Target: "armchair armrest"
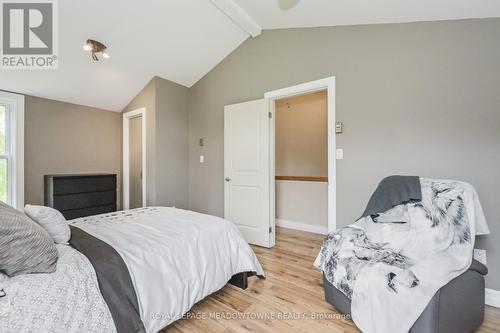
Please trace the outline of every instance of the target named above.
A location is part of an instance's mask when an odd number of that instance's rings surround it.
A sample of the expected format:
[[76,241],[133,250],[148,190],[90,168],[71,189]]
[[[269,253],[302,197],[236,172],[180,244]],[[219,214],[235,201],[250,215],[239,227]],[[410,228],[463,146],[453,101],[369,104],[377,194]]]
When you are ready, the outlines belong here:
[[487,275],[488,273],[488,269],[485,265],[478,261],[474,259],[473,259],[470,268],[469,266],[469,270],[472,270],[477,272],[481,274],[482,275]]

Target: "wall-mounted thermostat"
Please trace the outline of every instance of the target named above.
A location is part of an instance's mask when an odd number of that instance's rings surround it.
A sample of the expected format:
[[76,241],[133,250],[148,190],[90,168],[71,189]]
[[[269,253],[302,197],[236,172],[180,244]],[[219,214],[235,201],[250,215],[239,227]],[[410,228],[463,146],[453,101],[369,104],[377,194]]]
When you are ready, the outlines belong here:
[[343,123],[341,122],[336,122],[335,127],[335,133],[342,133],[343,131]]

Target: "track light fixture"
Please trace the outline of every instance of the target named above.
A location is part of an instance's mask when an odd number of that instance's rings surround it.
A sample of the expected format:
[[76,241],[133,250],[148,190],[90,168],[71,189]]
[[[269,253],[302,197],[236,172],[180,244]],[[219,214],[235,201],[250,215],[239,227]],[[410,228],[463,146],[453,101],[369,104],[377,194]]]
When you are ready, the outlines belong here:
[[95,61],[99,61],[99,58],[97,57],[97,53],[102,53],[103,58],[109,59],[110,55],[106,52],[107,48],[107,46],[102,43],[101,42],[90,39],[89,38],[83,48],[84,48],[85,51],[89,51],[91,54],[92,59]]

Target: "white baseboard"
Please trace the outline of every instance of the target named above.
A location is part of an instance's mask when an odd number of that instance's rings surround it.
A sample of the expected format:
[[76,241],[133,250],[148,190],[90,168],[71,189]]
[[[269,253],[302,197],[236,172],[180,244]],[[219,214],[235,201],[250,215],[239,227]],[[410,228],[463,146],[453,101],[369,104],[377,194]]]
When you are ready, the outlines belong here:
[[487,288],[485,290],[485,304],[488,305],[495,307],[500,308],[500,291],[495,290]]
[[276,226],[281,227],[309,232],[318,234],[322,234],[324,235],[328,233],[328,228],[326,227],[311,225],[297,222],[280,219],[275,219],[275,222]]

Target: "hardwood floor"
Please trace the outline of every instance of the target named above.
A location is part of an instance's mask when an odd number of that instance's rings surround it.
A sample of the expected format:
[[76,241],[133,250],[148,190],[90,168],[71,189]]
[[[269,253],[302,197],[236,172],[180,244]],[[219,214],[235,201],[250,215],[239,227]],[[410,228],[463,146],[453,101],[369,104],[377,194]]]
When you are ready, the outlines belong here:
[[[195,305],[186,319],[179,320],[162,331],[164,333],[199,333],[274,332],[359,332],[351,320],[342,315],[324,300],[321,273],[316,270],[312,264],[321,246],[323,236],[305,232],[282,228],[276,228],[276,246],[271,249],[253,247],[267,275],[264,281],[255,277],[249,278],[249,288],[245,290],[229,285]],[[479,331],[485,333],[500,332],[500,309],[487,306],[485,321]]]

